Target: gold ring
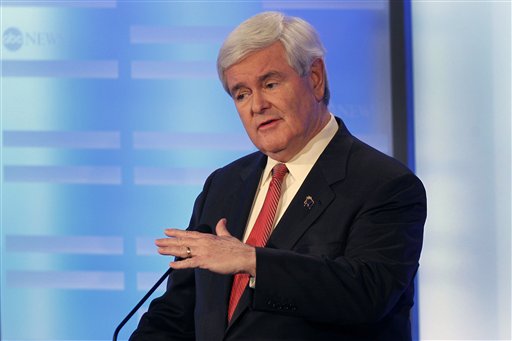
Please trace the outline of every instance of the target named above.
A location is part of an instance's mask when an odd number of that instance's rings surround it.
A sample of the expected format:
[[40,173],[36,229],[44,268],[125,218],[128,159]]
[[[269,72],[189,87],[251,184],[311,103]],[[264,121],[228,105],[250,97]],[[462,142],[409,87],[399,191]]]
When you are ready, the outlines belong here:
[[186,247],[187,258],[193,257],[192,256],[190,247]]

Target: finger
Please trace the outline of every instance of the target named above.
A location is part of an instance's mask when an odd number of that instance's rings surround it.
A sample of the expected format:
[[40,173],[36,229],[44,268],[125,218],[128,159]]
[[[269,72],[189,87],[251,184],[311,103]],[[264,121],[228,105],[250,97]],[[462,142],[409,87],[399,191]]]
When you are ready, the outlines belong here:
[[171,247],[158,247],[157,250],[158,253],[162,255],[169,256],[179,256],[177,257],[183,256],[183,252],[179,252],[181,251],[177,248]]
[[182,245],[167,245],[162,246],[157,247],[157,252],[162,255],[170,256],[174,256],[182,258],[187,258],[192,257],[192,249],[189,247]]
[[227,229],[227,219],[225,218],[221,218],[223,219],[220,219],[216,226],[216,234],[219,236],[231,236],[231,235]]
[[161,238],[155,240],[155,245],[159,247],[165,247],[171,245],[178,244],[178,242],[179,241],[168,238]]
[[174,238],[180,237],[184,237],[187,235],[187,231],[182,230],[173,228],[169,228],[164,230],[164,234],[169,237],[176,237]]
[[[186,248],[188,247],[183,246],[179,246],[177,247],[158,247],[157,250],[158,254],[162,255],[163,256],[172,256],[184,259],[193,257],[192,248]],[[190,249],[190,253],[188,250]]]
[[197,267],[194,260],[191,258],[186,258],[178,261],[171,262],[170,265],[173,269],[180,269],[193,268]]
[[155,245],[156,245],[160,247],[175,247],[184,245],[186,241],[182,238],[173,237],[169,238],[160,238],[155,240]]
[[204,234],[199,232],[193,231],[182,230],[178,229],[171,228],[163,230],[166,236],[181,239],[187,238],[194,239],[201,238]]

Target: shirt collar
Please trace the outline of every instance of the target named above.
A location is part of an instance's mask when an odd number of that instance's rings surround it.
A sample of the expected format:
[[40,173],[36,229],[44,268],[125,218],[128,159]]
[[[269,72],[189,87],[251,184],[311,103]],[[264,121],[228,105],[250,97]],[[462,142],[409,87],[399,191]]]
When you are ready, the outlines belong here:
[[[303,149],[288,162],[286,163],[289,173],[287,177],[296,178],[299,173],[308,172],[324,150],[336,133],[338,129],[338,125],[333,115],[330,113],[330,119],[326,126],[305,145]],[[271,172],[274,166],[280,162],[269,157],[267,157],[267,163],[262,176],[261,187],[271,180]]]

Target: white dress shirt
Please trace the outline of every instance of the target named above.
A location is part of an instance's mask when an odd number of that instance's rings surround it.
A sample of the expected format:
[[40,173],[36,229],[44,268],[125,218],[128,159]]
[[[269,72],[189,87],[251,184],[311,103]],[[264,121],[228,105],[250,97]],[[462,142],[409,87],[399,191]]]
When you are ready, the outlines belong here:
[[[281,196],[274,221],[273,228],[276,226],[307,176],[319,157],[338,130],[338,125],[332,113],[328,124],[316,135],[309,141],[303,149],[286,164],[289,172],[285,178],[281,188]],[[268,157],[266,166],[262,174],[257,192],[251,210],[245,232],[243,241],[245,242],[248,238],[263,204],[272,177],[271,172],[272,168],[279,162]]]

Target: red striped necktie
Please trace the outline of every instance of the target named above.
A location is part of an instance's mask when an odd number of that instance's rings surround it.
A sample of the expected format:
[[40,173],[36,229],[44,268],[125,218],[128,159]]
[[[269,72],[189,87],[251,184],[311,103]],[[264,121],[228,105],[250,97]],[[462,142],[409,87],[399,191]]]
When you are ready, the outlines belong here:
[[[280,198],[282,182],[288,170],[285,164],[279,163],[272,168],[272,178],[262,207],[246,243],[255,247],[264,247],[268,240],[272,231],[275,216]],[[228,321],[230,321],[238,303],[249,281],[250,275],[248,274],[235,274],[229,302],[228,313]]]

